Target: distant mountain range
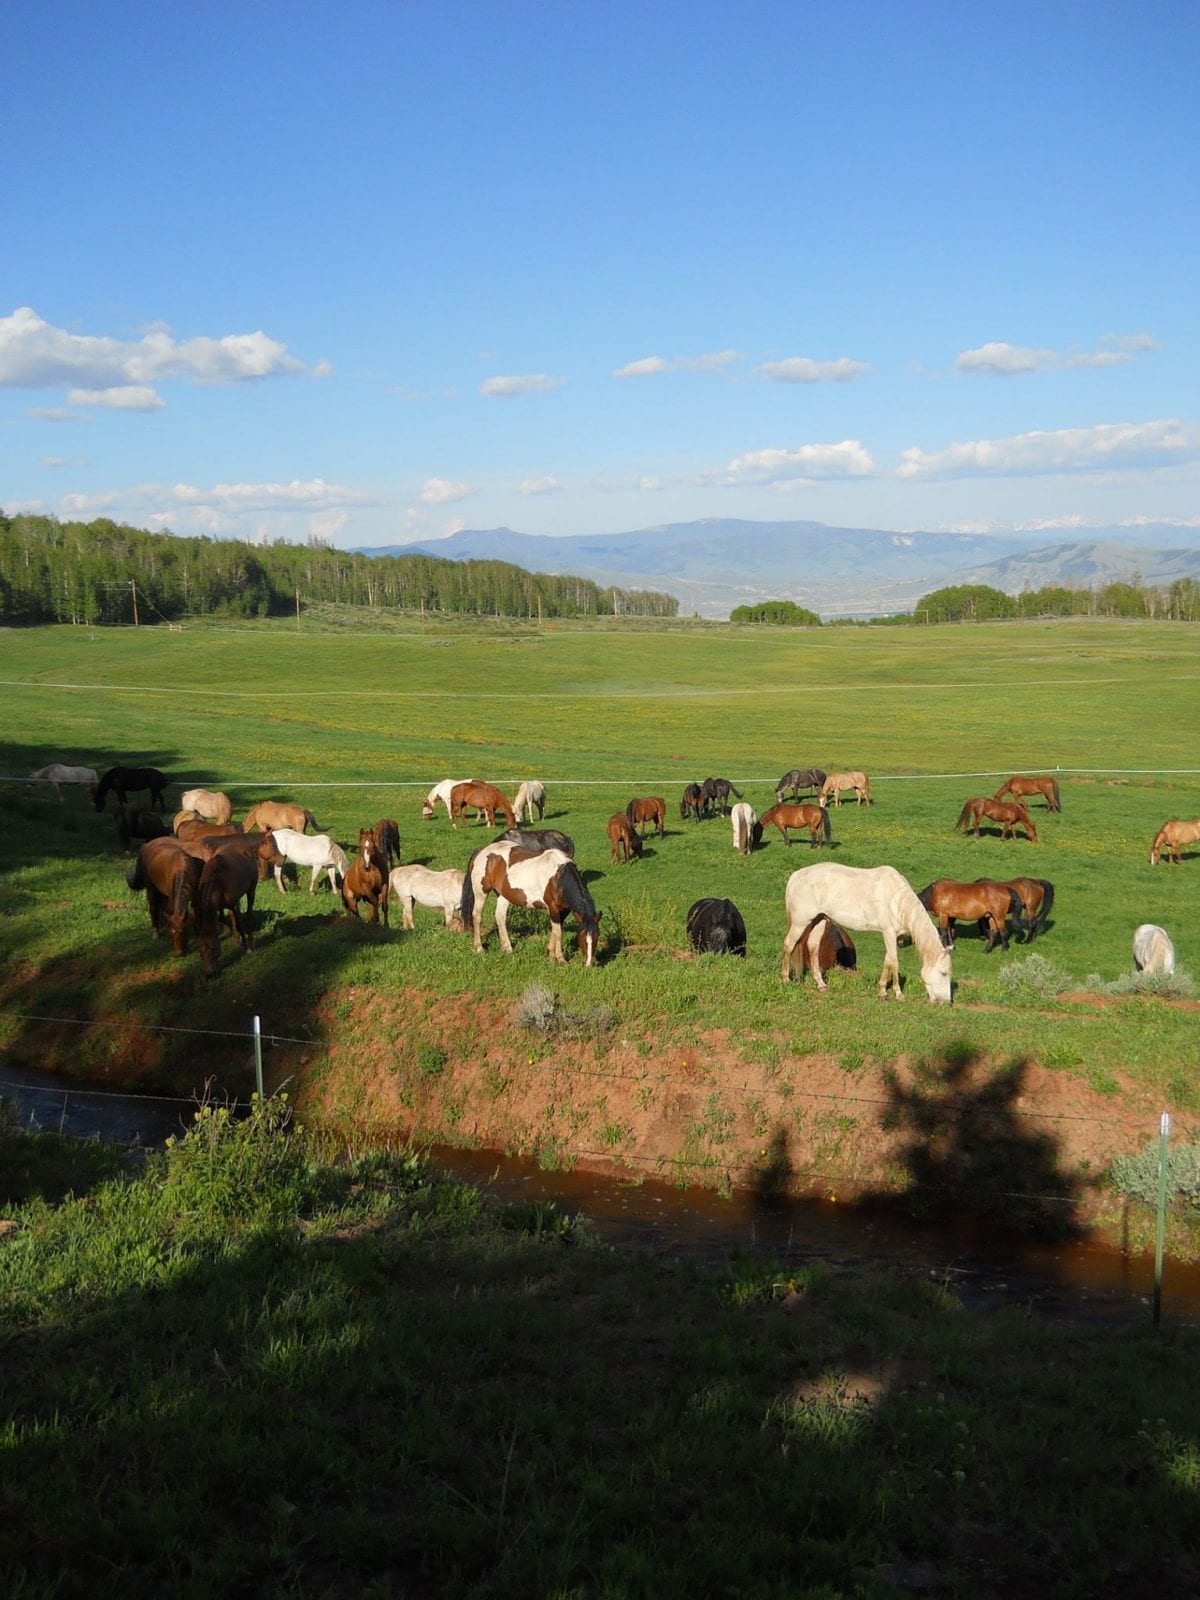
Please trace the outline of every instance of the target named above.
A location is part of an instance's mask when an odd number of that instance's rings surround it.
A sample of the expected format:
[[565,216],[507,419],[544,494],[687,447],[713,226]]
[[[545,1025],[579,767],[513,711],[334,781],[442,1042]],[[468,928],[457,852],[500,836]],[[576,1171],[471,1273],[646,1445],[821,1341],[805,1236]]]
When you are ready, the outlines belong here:
[[567,536],[529,536],[509,529],[465,530],[443,540],[364,549],[366,556],[425,554],[441,558],[503,560],[534,571],[583,576],[605,585],[659,589],[679,598],[681,611],[722,618],[736,605],[772,598],[789,599],[827,616],[904,611],[931,589],[955,582],[987,583],[1009,592],[1056,583],[1085,586],[1140,574],[1147,582],[1164,583],[1185,575],[1200,579],[1200,530],[1159,524],[1089,530],[1095,537],[1080,543],[1076,530],[1065,530],[1061,539],[1047,544],[1048,534],[960,534],[833,527],[809,521],[761,522],[730,519],[705,519],[614,534]]

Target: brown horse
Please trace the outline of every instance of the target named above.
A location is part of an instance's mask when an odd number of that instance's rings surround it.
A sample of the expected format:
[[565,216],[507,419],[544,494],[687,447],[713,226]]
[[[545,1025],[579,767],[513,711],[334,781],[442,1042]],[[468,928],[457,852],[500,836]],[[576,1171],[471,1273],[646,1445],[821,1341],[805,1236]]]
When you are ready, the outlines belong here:
[[508,828],[516,827],[516,816],[513,808],[497,788],[487,783],[472,781],[455,785],[451,792],[450,806],[452,825],[456,827],[458,819],[467,807],[474,809],[486,818],[488,826],[495,826],[495,814],[498,810],[505,818]]
[[[226,912],[234,935],[244,951],[252,949],[251,920],[259,875],[255,853],[241,848],[217,848],[202,868],[196,895],[197,939],[205,975],[210,978],[216,975],[219,963],[219,938],[221,914]],[[244,913],[239,913],[238,904],[244,897],[246,904]]]
[[1168,865],[1182,863],[1181,847],[1200,840],[1200,819],[1190,820],[1171,819],[1162,826],[1156,835],[1152,845],[1149,860],[1151,865],[1157,865],[1161,854],[1165,849]]
[[627,864],[634,855],[640,858],[644,852],[642,840],[625,813],[616,813],[608,820],[607,833],[610,843],[610,859],[614,864],[623,858]]
[[806,928],[797,946],[799,957],[798,970],[795,975],[802,979],[812,965],[809,940],[814,927],[820,922],[821,928],[817,949],[820,972],[834,966],[851,971],[856,971],[856,948],[849,936],[841,927],[822,916]]
[[145,890],[153,937],[158,938],[165,924],[170,937],[173,953],[178,956],[186,954],[188,914],[193,905],[201,874],[201,865],[168,835],[144,843],[127,876],[127,882],[131,890]]
[[1039,932],[1044,931],[1054,902],[1055,890],[1052,882],[1028,877],[1020,877],[1010,880],[977,880],[981,882],[997,881],[1001,887],[1015,890],[1021,900],[1025,918],[1025,941],[1031,943]]
[[658,836],[662,837],[664,833],[665,815],[665,800],[661,797],[651,796],[632,799],[626,807],[625,816],[631,824],[638,827],[644,837],[645,823],[656,824]]
[[708,804],[701,784],[693,782],[685,786],[680,803],[680,814],[681,820],[685,820],[690,815],[697,821],[701,820],[706,814]]
[[132,839],[147,841],[169,835],[170,831],[163,820],[155,813],[132,803],[118,804],[116,812],[116,829],[118,844],[128,856]]
[[347,914],[359,918],[359,903],[365,901],[369,907],[369,923],[377,923],[381,911],[383,926],[388,927],[389,876],[387,863],[373,837],[372,829],[360,829],[358,851],[342,879],[342,895]]
[[376,822],[371,831],[374,842],[388,869],[392,866],[393,858],[398,865],[401,857],[399,828],[396,819],[383,818]]
[[843,790],[852,789],[856,797],[856,805],[871,804],[869,779],[865,773],[860,771],[848,771],[829,774],[820,787],[819,800],[822,805],[827,805],[831,797],[835,806],[841,807],[840,795]]
[[245,837],[240,828],[231,823],[219,824],[197,819],[185,819],[177,823],[175,830],[176,838],[185,843],[192,843],[201,839],[216,839],[220,838]]
[[192,821],[204,821],[199,812],[191,808],[182,808],[173,815],[171,826],[171,831],[176,833],[181,823]]
[[828,811],[824,806],[808,804],[793,804],[780,802],[768,809],[753,825],[751,832],[751,844],[755,849],[761,842],[765,826],[769,824],[777,827],[783,836],[786,844],[790,847],[789,829],[809,829],[812,848],[831,843],[831,826]]
[[1024,826],[1029,841],[1038,843],[1038,836],[1032,820],[1024,806],[1016,802],[1005,803],[983,796],[969,799],[965,804],[955,824],[955,828],[964,827],[967,832],[974,830],[976,837],[980,837],[980,826],[983,818],[1001,823],[1001,838],[1015,838],[1013,830],[1017,825]]
[[997,790],[993,798],[999,801],[1007,794],[1015,801],[1019,801],[1028,796],[1039,794],[1044,797],[1047,810],[1060,813],[1062,809],[1058,781],[1051,776],[1035,777],[1017,775],[1012,777]]
[[939,923],[943,946],[953,948],[955,921],[962,919],[986,923],[987,931],[986,953],[990,953],[998,939],[1004,949],[1009,947],[1008,923],[1011,918],[1015,930],[1022,933],[1026,926],[1022,899],[1014,888],[986,880],[969,883],[940,879],[929,885],[917,895],[921,903]]
[[310,811],[301,806],[289,803],[266,801],[257,804],[248,811],[242,823],[242,831],[248,833],[256,829],[268,831],[276,827],[287,828],[303,833],[311,823],[314,832],[324,832]]
[[287,859],[278,848],[274,833],[270,832],[259,835],[246,836],[235,830],[227,834],[218,828],[213,828],[209,834],[178,841],[187,852],[204,864],[220,851],[241,853],[254,863],[259,881],[264,881],[275,869],[281,869]]

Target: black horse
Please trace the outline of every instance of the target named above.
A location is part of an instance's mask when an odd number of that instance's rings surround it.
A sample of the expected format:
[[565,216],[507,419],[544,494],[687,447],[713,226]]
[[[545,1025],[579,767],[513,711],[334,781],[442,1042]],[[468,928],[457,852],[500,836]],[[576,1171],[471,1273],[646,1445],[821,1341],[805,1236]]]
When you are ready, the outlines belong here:
[[697,822],[706,814],[708,803],[705,797],[703,786],[694,782],[687,785],[683,793],[680,804],[680,819],[686,819],[690,814]]
[[512,842],[525,849],[539,852],[551,849],[560,849],[574,860],[575,852],[575,843],[571,837],[555,829],[525,829],[514,827],[501,834],[496,842]]
[[688,910],[686,923],[688,939],[695,950],[701,953],[723,954],[732,953],[745,958],[747,938],[744,921],[736,906],[727,899],[709,897],[695,902]]
[[709,777],[704,780],[702,791],[706,810],[719,805],[723,816],[728,813],[730,792],[741,800],[742,795],[727,778]]
[[161,809],[164,805],[164,797],[168,782],[166,777],[159,769],[150,768],[115,766],[107,771],[100,779],[93,798],[96,811],[104,810],[107,795],[110,789],[114,791],[120,804],[124,805],[129,794],[149,790],[154,807]]
[[821,769],[793,769],[783,775],[775,787],[776,801],[781,801],[787,793],[794,799],[798,799],[801,793],[819,791],[826,779],[827,774]]

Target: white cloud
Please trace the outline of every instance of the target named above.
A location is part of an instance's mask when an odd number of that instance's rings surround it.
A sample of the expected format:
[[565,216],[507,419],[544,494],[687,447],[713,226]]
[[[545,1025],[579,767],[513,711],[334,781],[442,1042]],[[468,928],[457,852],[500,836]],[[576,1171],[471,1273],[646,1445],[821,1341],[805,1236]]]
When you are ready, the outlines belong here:
[[859,440],[847,440],[832,444],[807,444],[792,448],[770,448],[749,452],[734,458],[723,471],[705,474],[699,479],[701,483],[723,486],[761,485],[765,486],[798,485],[817,479],[857,478],[875,475],[878,469],[866,447]]
[[1200,426],[1169,419],[1142,423],[1103,424],[1092,427],[1033,432],[994,440],[987,439],[954,443],[942,450],[927,452],[916,446],[905,450],[896,475],[902,478],[929,478],[1081,472],[1099,469],[1158,466],[1194,460],[1200,453]]
[[42,458],[40,463],[42,467],[52,469],[65,467],[69,464],[67,458],[52,456],[47,456]]
[[1053,349],[1025,347],[1002,341],[991,341],[977,348],[961,352],[954,361],[957,370],[1003,376],[1013,376],[1035,372],[1105,367],[1130,363],[1141,353],[1158,348],[1157,342],[1144,332],[1131,335],[1104,335],[1095,351],[1070,351],[1062,353]]
[[69,405],[140,412],[149,412],[164,409],[165,403],[153,387],[146,385],[121,385],[102,389],[73,389],[68,392]]
[[498,376],[487,379],[480,387],[480,394],[489,397],[514,397],[554,390],[566,383],[565,379],[544,374],[527,374],[523,375]]
[[446,504],[457,502],[476,492],[474,486],[466,483],[456,483],[436,477],[426,479],[422,486],[419,497],[422,503],[429,505]]
[[519,494],[530,496],[537,496],[554,493],[561,490],[561,483],[556,477],[549,475],[536,478],[525,478],[517,485]]
[[793,357],[778,361],[763,363],[755,370],[762,376],[773,381],[809,384],[823,382],[850,382],[862,376],[871,370],[867,364],[848,357],[842,357],[835,360],[815,361],[806,357]]
[[27,408],[26,414],[30,419],[60,423],[67,423],[90,420],[66,407],[38,408]]
[[163,506],[196,508],[205,507],[224,512],[241,512],[270,510],[311,512],[367,503],[370,497],[364,492],[318,479],[293,480],[289,483],[217,483],[208,488],[184,483],[170,485],[140,484],[129,489],[66,495],[63,501],[64,509],[77,514],[107,509],[115,505],[151,509],[164,516]]
[[664,487],[663,481],[659,478],[652,476],[643,476],[638,479],[637,484],[637,489],[647,492],[656,492],[661,491]]
[[684,356],[669,358],[653,355],[627,363],[611,372],[614,378],[623,379],[657,375],[672,371],[718,372],[743,358],[734,348],[694,356]]

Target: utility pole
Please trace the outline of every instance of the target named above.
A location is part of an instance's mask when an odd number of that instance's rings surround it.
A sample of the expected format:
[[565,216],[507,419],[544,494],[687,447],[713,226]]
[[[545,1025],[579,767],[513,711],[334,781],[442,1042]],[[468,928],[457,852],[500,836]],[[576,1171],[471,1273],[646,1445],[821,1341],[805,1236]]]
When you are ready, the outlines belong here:
[[139,626],[139,621],[136,586],[136,580],[131,578],[130,583],[132,600],[133,624],[135,628]]

